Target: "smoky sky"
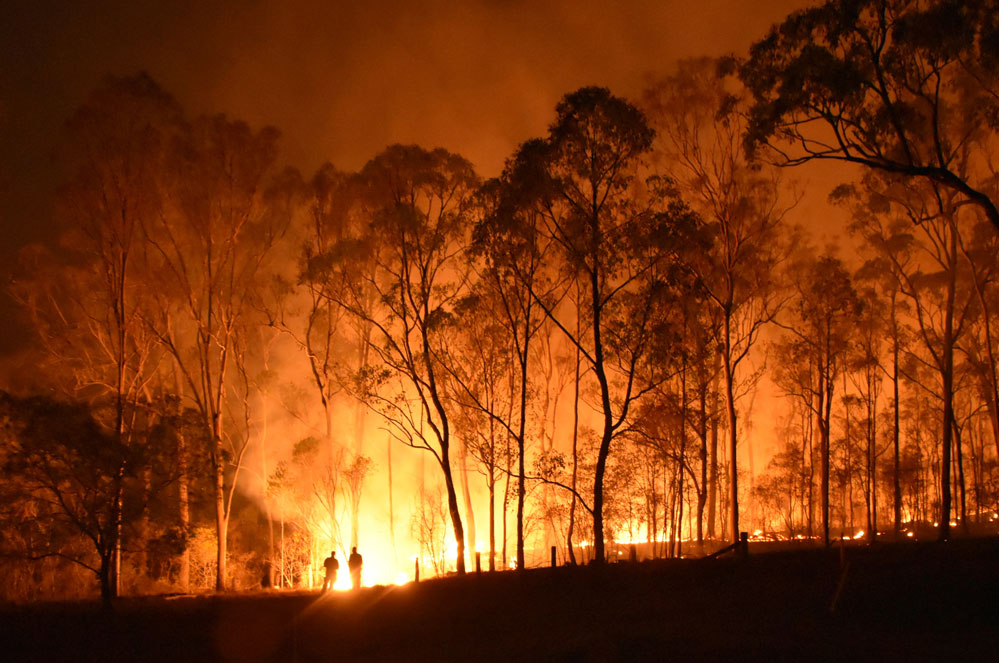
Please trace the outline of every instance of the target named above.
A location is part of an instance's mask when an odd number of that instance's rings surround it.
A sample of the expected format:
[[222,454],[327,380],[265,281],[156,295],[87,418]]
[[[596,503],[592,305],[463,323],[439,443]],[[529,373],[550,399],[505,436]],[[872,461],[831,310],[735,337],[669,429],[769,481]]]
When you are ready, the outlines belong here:
[[[327,160],[344,169],[356,169],[388,144],[399,142],[446,148],[468,157],[483,175],[494,175],[520,142],[544,133],[559,97],[583,85],[600,84],[623,96],[636,95],[648,81],[671,71],[678,58],[741,52],[791,11],[807,4],[805,0],[686,0],[556,0],[548,3],[523,0],[380,0],[353,2],[306,0],[80,0],[0,0],[0,260],[8,273],[19,249],[31,242],[51,240],[59,229],[49,210],[58,175],[54,164],[64,121],[105,76],[146,72],[174,95],[189,114],[222,112],[256,126],[273,125],[282,130],[282,161],[309,174]],[[0,352],[10,352],[18,336],[10,328],[11,304],[3,297],[0,317],[9,323],[0,333]]]

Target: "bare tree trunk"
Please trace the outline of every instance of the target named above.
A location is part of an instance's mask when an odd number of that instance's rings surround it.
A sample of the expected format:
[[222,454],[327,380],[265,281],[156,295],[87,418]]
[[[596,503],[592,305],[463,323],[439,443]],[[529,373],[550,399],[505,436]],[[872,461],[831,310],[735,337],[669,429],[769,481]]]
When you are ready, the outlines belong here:
[[820,498],[823,535],[823,545],[828,547],[830,542],[830,466],[831,408],[834,392],[830,340],[831,331],[827,327],[825,335],[825,346],[818,375],[819,385],[819,399],[820,459],[821,464],[820,475]]
[[959,505],[959,513],[961,520],[961,528],[963,533],[967,535],[968,529],[968,524],[966,502],[966,488],[963,457],[963,449],[961,432],[960,428],[955,421],[954,437],[954,441],[956,453],[956,469],[958,489]]
[[227,532],[228,521],[225,506],[224,475],[224,467],[222,459],[221,440],[216,436],[213,442],[214,467],[215,471],[214,480],[216,523],[217,544],[216,591],[224,591],[226,587]]
[[267,587],[273,586],[274,542],[273,507],[268,484],[270,474],[267,460],[268,446],[267,448],[269,424],[268,391],[265,387],[262,391],[261,407],[262,423],[260,438],[261,473],[264,481],[264,508],[266,512],[268,527],[268,536],[267,579]]
[[283,587],[287,586],[285,564],[286,566],[285,545],[285,524],[284,511],[282,507],[280,514],[280,566],[279,587]]
[[740,539],[739,506],[738,502],[737,419],[735,404],[734,383],[734,370],[732,365],[731,330],[731,315],[726,310],[724,318],[723,357],[725,400],[729,437],[728,444],[730,460],[729,477],[729,539],[732,544],[737,543]]
[[[359,401],[355,404],[354,423],[354,459],[360,458],[363,454],[364,438],[365,416],[366,406]],[[351,490],[351,502],[350,506],[351,512],[351,547],[357,547],[359,538],[359,516],[362,493],[362,486],[358,485],[355,490]],[[363,477],[359,477],[358,481],[363,481]]]
[[707,396],[708,384],[706,380],[704,383],[699,385],[699,423],[697,432],[699,441],[698,456],[700,475],[700,479],[697,492],[696,519],[696,540],[699,547],[703,548],[704,536],[704,511],[708,496],[708,436],[707,423],[708,419],[707,406]]
[[510,481],[512,473],[512,469],[510,465],[510,441],[508,436],[505,455],[506,461],[506,467],[503,500],[502,537],[502,565],[504,570],[508,568],[508,563],[507,544],[508,540],[507,525],[507,514],[510,498]]
[[[578,438],[580,383],[580,372],[581,352],[577,345],[575,358],[574,373],[573,416],[571,446],[572,459],[571,484],[572,494],[570,498],[570,509],[567,539],[567,545],[569,558],[573,566],[577,564],[573,547],[573,540],[577,500],[578,458]],[[579,312],[577,306],[576,336],[579,337],[580,323]]]
[[875,368],[868,366],[867,371],[868,410],[867,415],[867,438],[868,442],[867,457],[868,474],[867,479],[869,494],[868,523],[868,543],[874,543],[877,538],[877,475],[876,471],[877,463],[877,428],[876,424],[877,410],[877,380],[879,376],[875,374]]
[[[517,438],[518,450],[518,484],[517,507],[517,571],[523,570],[526,563],[524,545],[524,506],[526,494],[526,471],[525,466],[528,378],[528,369],[529,345],[532,334],[531,329],[531,308],[528,307],[525,314],[523,334],[524,341],[523,350],[519,355],[520,370],[519,417]],[[552,435],[554,439],[554,422]]]
[[495,499],[496,495],[495,486],[495,475],[492,465],[489,469],[488,485],[489,497],[489,552],[488,569],[491,573],[495,571],[496,546],[495,527]]
[[386,456],[388,491],[388,509],[390,538],[393,554],[393,561],[396,566],[398,563],[398,559],[396,539],[396,531],[394,517],[393,475],[392,472],[392,453],[391,455],[392,439],[390,434],[386,438]]
[[178,581],[183,592],[190,592],[190,548],[189,541],[190,533],[189,479],[188,474],[188,453],[184,435],[181,431],[177,439],[178,479],[178,512],[179,524],[184,537],[184,548],[181,554]]
[[678,490],[677,531],[676,556],[680,557],[682,553],[682,534],[683,512],[684,482],[685,454],[688,403],[687,398],[687,360],[684,356],[681,368],[681,406],[680,439],[678,474]]
[[[956,270],[950,269],[946,305],[941,368],[942,378],[943,422],[943,432],[940,479],[941,515],[938,537],[939,541],[947,541],[950,536],[951,496],[950,474],[951,466],[951,457],[955,420],[953,408],[954,352],[954,313],[956,282]],[[952,228],[950,242],[951,264],[956,263],[956,229]]]
[[710,538],[715,539],[718,533],[716,526],[716,510],[718,502],[718,460],[719,422],[716,416],[712,422],[708,453],[708,461],[709,465],[708,478],[707,521],[707,531]]
[[[190,546],[189,541],[190,533],[189,474],[188,451],[184,432],[182,427],[178,429],[177,442],[178,486],[178,514],[180,527],[184,538],[184,549],[181,555],[178,581],[182,590],[186,592],[190,592]],[[175,384],[178,397],[178,416],[183,414],[183,382],[175,370]]]
[[460,512],[458,505],[453,474],[449,457],[449,443],[445,440],[441,440],[441,465],[445,480],[449,513],[452,523],[452,528],[456,543],[456,572],[460,575],[465,574],[465,539]]
[[123,495],[125,466],[123,462],[117,470],[114,503],[112,511],[113,526],[112,533],[114,540],[112,547],[112,557],[110,565],[110,585],[111,597],[116,598],[120,595],[121,591],[122,532],[123,528]]
[[474,512],[471,499],[467,471],[467,450],[464,441],[460,439],[459,444],[459,461],[460,465],[459,470],[466,518],[468,537],[470,542],[469,553],[474,556],[474,552],[477,548],[475,526]]
[[[806,455],[805,459],[808,469],[807,484],[807,535],[810,540],[814,535],[815,505],[814,495],[815,483],[815,455],[814,451],[815,427],[811,417],[811,409],[805,409],[802,415],[803,419],[802,424],[803,431],[807,428]],[[812,398],[816,400],[815,411],[818,412],[817,395],[813,394]]]
[[897,325],[895,321],[895,297],[893,292],[891,303],[893,327],[893,369],[892,376],[894,405],[893,414],[893,529],[895,537],[898,537],[901,531],[902,513],[902,499],[900,469],[900,410],[899,377],[899,341]]

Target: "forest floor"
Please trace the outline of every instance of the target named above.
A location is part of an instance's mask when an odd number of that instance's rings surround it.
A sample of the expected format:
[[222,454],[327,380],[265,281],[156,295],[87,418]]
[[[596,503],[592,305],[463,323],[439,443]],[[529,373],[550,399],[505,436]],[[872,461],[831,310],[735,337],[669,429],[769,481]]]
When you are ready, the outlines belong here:
[[766,545],[752,545],[747,559],[668,560],[476,575],[326,594],[291,592],[121,599],[110,614],[93,601],[0,607],[0,659],[8,661],[305,661],[761,661],[913,661],[936,660],[999,661],[999,537],[934,544],[913,542],[765,552]]

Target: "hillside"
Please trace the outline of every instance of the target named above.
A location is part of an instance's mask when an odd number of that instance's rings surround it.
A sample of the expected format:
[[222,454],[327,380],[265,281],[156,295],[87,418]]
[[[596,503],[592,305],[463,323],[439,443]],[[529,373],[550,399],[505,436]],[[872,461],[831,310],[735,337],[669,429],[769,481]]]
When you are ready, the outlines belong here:
[[378,587],[320,597],[311,593],[124,599],[109,616],[93,603],[51,604],[3,609],[0,634],[15,661],[95,660],[147,661],[602,661],[671,660],[999,660],[999,539],[991,538],[937,544],[917,543],[761,553],[754,547],[748,559],[683,560],[612,564],[605,568],[560,568],[436,580],[400,587]]

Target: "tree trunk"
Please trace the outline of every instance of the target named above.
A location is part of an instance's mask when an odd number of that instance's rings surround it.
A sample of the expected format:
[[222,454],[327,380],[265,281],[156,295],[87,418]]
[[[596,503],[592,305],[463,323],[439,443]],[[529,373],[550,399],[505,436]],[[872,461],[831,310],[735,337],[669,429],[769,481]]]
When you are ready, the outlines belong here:
[[[182,427],[178,427],[177,443],[178,487],[178,518],[184,542],[184,548],[181,554],[178,581],[182,592],[190,592],[190,547],[189,543],[190,533],[189,476],[189,461],[185,435]],[[176,416],[182,417],[184,406],[184,384],[175,368],[174,375],[178,400]]]
[[705,379],[699,387],[699,424],[697,433],[699,438],[698,459],[700,467],[700,479],[697,493],[696,518],[696,536],[698,547],[703,548],[704,536],[704,511],[707,500],[708,492],[707,486],[708,480],[708,436],[707,423],[708,419],[707,406],[707,397],[708,383]]
[[190,591],[190,517],[188,463],[188,454],[184,435],[181,431],[177,438],[178,486],[178,518],[184,542],[184,548],[181,554],[178,575],[178,582],[182,591],[186,592]]
[[388,490],[388,510],[390,541],[392,547],[393,563],[397,566],[398,562],[398,558],[395,531],[394,512],[393,478],[392,469],[392,453],[391,455],[392,439],[390,435],[386,438],[386,459]]
[[[601,315],[602,309],[600,286],[600,275],[596,264],[590,271],[590,307],[592,318],[593,352],[594,357],[593,366],[598,383],[603,417],[603,430],[599,447],[594,476],[593,524],[594,562],[598,564],[606,563],[603,521],[603,484],[613,433],[613,419],[611,410],[610,387],[605,371],[602,341]],[[593,246],[599,246],[599,222],[595,212],[591,224],[591,241]]]
[[676,557],[680,557],[682,553],[682,531],[683,509],[685,452],[687,412],[688,407],[687,398],[687,360],[684,355],[681,368],[681,406],[680,439],[678,474],[678,486],[677,491],[678,497],[677,518]]
[[452,527],[456,543],[456,570],[459,575],[465,575],[465,538],[462,523],[449,456],[449,445],[446,440],[442,440],[441,449],[441,465],[445,479],[445,485],[447,493],[449,514],[452,521]]
[[489,499],[489,553],[488,570],[491,572],[495,571],[496,546],[495,533],[495,474],[491,465],[489,471],[488,483]]
[[[603,523],[603,483],[612,434],[606,429],[600,444],[594,477],[593,498],[593,516],[594,560],[598,565],[605,562],[605,551]],[[607,412],[606,420],[610,418]]]
[[[815,454],[814,445],[816,428],[811,418],[812,404],[804,411],[802,424],[803,430],[807,423],[806,459],[808,470],[807,483],[807,535],[810,541],[814,535],[815,502],[814,498],[815,480]],[[812,393],[815,413],[820,411],[817,401],[817,394]],[[808,421],[803,421],[807,415]]]
[[819,404],[820,408],[819,418],[820,440],[820,502],[823,537],[823,545],[828,547],[830,540],[829,532],[830,528],[830,434],[831,404],[833,393],[833,388],[827,354],[825,370],[820,372],[819,378],[820,382]]
[[[367,407],[362,401],[358,400],[355,406],[354,419],[354,455],[356,459],[363,456],[364,448]],[[359,539],[359,516],[362,493],[362,487],[358,486],[351,494],[351,547],[357,547]],[[358,359],[359,367],[367,366],[370,350],[370,345],[369,341],[371,334],[370,326],[365,325],[363,330],[359,332],[358,349]],[[362,476],[358,481],[364,481]]]
[[719,422],[717,416],[712,422],[708,453],[709,463],[707,509],[707,529],[708,537],[714,539],[718,531],[716,527],[716,506],[718,502],[718,460]]
[[[217,546],[216,591],[225,591],[226,587],[227,531],[227,521],[224,500],[224,467],[219,454],[215,463],[215,502],[216,512]],[[216,441],[216,453],[221,454],[220,443]]]
[[[525,341],[525,353],[520,358],[521,367],[520,384],[520,417],[517,437],[518,455],[517,523],[517,571],[523,570],[525,565],[524,534],[524,507],[526,491],[525,482],[526,477],[525,466],[526,407],[528,383],[526,345]],[[530,325],[529,315],[525,325]]]
[[877,386],[876,381],[878,377],[874,372],[874,368],[868,366],[868,412],[867,421],[868,443],[868,475],[869,497],[868,522],[868,542],[872,544],[877,540],[877,474],[876,470],[877,464],[877,429],[876,425],[877,409]]
[[734,389],[734,373],[731,354],[731,315],[726,311],[724,321],[723,358],[726,414],[728,424],[730,465],[729,478],[729,539],[732,544],[738,543],[740,539],[739,508],[738,501],[737,424]]
[[471,544],[470,554],[474,555],[477,548],[477,542],[475,528],[474,512],[471,499],[467,471],[467,450],[464,442],[462,439],[459,443],[459,458],[460,466],[459,470],[460,474],[462,493],[466,517],[464,522],[467,524],[468,537]]
[[899,372],[899,345],[898,330],[895,321],[895,303],[893,294],[892,301],[893,341],[893,372],[892,376],[894,405],[893,418],[893,529],[896,539],[901,532],[902,512],[902,499],[900,469],[900,415]]
[[110,550],[101,552],[100,559],[100,565],[98,571],[98,578],[100,587],[102,603],[106,609],[110,609],[113,599],[117,597],[117,593],[114,584],[114,575],[113,568],[115,556],[113,546]]
[[[577,501],[576,493],[577,489],[578,467],[578,442],[579,408],[580,369],[581,353],[578,345],[576,350],[574,374],[573,417],[571,445],[572,461],[571,481],[570,485],[572,492],[570,499],[570,508],[567,538],[567,548],[570,561],[573,565],[577,564],[573,546],[573,539]],[[579,314],[577,308],[576,335],[579,338]]]
[[512,469],[510,465],[510,453],[509,438],[508,436],[505,457],[507,462],[506,465],[505,480],[503,498],[502,537],[502,565],[504,570],[508,568],[508,560],[507,547],[508,537],[507,528],[508,524],[507,519],[507,511],[510,499],[510,481],[512,473]]
[[963,448],[960,428],[955,421],[954,439],[954,443],[956,454],[956,463],[957,485],[959,500],[959,516],[961,519],[961,528],[963,533],[967,534],[968,528],[968,524],[966,502],[966,488],[963,457]]
[[[946,305],[941,367],[943,410],[943,432],[940,479],[941,514],[938,541],[946,541],[950,538],[951,493],[950,477],[953,428],[955,424],[953,408],[954,350],[954,312],[956,281],[956,270],[951,268],[949,276]],[[951,228],[950,251],[952,265],[956,263],[956,228]]]

